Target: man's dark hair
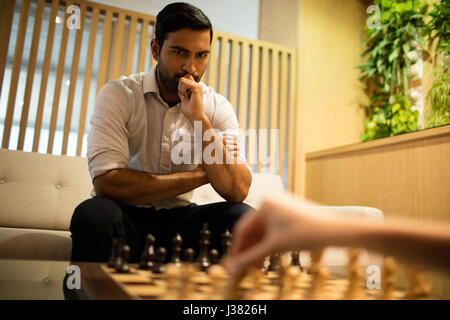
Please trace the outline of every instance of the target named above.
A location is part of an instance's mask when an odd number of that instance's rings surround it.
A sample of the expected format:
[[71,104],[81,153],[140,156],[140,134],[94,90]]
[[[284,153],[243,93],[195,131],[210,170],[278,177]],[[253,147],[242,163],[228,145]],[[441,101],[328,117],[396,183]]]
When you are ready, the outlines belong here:
[[187,3],[179,2],[170,4],[163,8],[158,14],[156,20],[155,38],[161,49],[165,38],[166,40],[168,32],[174,32],[184,28],[196,30],[205,30],[209,29],[210,33],[210,43],[212,40],[213,32],[211,23],[209,19],[201,10],[194,6]]

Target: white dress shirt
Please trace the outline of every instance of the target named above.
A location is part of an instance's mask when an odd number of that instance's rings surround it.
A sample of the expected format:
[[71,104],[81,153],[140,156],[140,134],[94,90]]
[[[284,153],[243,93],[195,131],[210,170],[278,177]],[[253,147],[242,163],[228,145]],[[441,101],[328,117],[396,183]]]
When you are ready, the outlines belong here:
[[[178,138],[188,145],[189,150],[194,150],[194,128],[191,122],[182,114],[179,104],[171,107],[161,98],[156,78],[156,69],[154,66],[149,72],[123,76],[116,80],[109,81],[99,92],[95,101],[95,108],[91,120],[91,129],[88,135],[88,142],[87,155],[90,175],[92,179],[113,169],[122,168],[127,168],[159,175],[195,170],[198,166],[193,157],[190,163],[175,164],[171,157],[172,150],[179,140],[172,140],[178,133]],[[213,128],[220,132],[235,135],[239,143],[239,128],[237,118],[231,105],[226,99],[211,88],[200,82],[203,89],[202,93],[204,111]],[[156,202],[150,203],[145,206],[153,206],[157,209],[178,207],[188,205],[191,201],[193,190],[178,196]],[[238,161],[247,164],[241,148],[238,157]],[[179,133],[189,133],[189,137],[180,137]],[[94,189],[90,195],[95,196]]]

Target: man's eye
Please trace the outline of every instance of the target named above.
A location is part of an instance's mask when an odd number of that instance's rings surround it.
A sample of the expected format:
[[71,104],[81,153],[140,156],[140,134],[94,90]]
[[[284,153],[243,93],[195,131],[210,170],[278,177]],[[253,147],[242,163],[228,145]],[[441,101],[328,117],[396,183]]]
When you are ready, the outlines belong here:
[[200,53],[199,52],[198,57],[203,58],[207,57],[208,55],[208,53]]
[[185,55],[185,52],[180,50],[175,50],[174,53],[178,55]]

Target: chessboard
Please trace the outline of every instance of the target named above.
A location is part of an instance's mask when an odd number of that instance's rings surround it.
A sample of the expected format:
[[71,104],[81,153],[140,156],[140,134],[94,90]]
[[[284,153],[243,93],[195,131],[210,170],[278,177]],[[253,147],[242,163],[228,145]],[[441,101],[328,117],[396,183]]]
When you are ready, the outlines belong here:
[[[171,259],[166,259],[164,248],[153,248],[154,239],[150,234],[139,264],[129,264],[126,259],[130,249],[125,245],[115,240],[114,247],[109,263],[80,263],[83,285],[88,292],[88,297],[92,299],[174,300],[393,300],[434,299],[431,295],[431,286],[419,269],[410,269],[408,276],[410,285],[407,289],[395,288],[397,263],[392,257],[384,258],[380,288],[368,288],[363,267],[358,264],[358,258],[362,250],[358,248],[348,249],[348,264],[344,273],[333,273],[333,267],[322,265],[321,260],[325,248],[311,252],[311,264],[307,267],[300,264],[298,251],[291,251],[290,261],[283,260],[281,254],[272,254],[267,260],[265,265],[260,268],[253,268],[239,275],[230,275],[223,266],[226,255],[219,260],[216,252],[207,250],[208,234],[207,226],[204,227],[200,234],[202,245],[198,256],[194,261],[194,251],[186,248],[183,259],[181,259],[181,239],[178,234],[173,240],[173,255]],[[223,242],[226,250],[230,244],[231,233],[225,232]]]

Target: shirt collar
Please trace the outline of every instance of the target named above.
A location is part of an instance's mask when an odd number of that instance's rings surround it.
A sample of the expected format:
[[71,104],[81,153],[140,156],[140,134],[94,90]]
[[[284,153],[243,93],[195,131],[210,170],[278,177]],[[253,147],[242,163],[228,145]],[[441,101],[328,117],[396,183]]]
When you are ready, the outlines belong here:
[[159,89],[158,84],[156,78],[156,65],[155,65],[144,75],[143,82],[143,92],[144,94],[148,92],[154,92],[158,94],[159,96]]

